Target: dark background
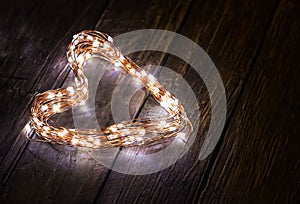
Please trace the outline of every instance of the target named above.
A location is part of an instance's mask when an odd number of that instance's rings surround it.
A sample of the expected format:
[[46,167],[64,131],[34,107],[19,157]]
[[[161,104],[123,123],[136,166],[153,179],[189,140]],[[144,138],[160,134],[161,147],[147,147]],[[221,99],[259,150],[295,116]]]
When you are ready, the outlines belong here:
[[[0,203],[300,203],[300,147],[299,86],[300,74],[299,59],[300,5],[298,0],[265,1],[259,0],[248,1],[188,0],[166,1],[131,0],[65,1],[39,1],[15,0],[10,2],[2,0],[0,4],[0,126]],[[204,161],[197,160],[199,151],[209,125],[210,117],[210,102],[204,85],[191,67],[178,59],[163,53],[150,52],[138,53],[132,56],[139,65],[152,64],[167,66],[184,76],[197,95],[200,104],[201,118],[200,128],[195,142],[186,155],[175,164],[161,172],[142,176],[125,175],[110,170],[98,163],[87,153],[83,150],[25,140],[23,128],[28,122],[31,102],[36,93],[63,86],[67,81],[73,81],[72,74],[66,65],[65,50],[73,35],[85,29],[95,29],[114,36],[130,31],[148,28],[163,29],[179,33],[198,43],[209,55],[216,65],[224,82],[228,106],[226,124],[219,143],[211,155]],[[150,97],[137,97],[133,108],[137,113],[153,103]],[[101,94],[101,107],[110,107],[110,91]],[[111,116],[104,108],[100,116],[104,124],[113,124]],[[108,72],[105,84],[112,85],[119,79],[110,77]],[[140,151],[134,148],[126,151]]]

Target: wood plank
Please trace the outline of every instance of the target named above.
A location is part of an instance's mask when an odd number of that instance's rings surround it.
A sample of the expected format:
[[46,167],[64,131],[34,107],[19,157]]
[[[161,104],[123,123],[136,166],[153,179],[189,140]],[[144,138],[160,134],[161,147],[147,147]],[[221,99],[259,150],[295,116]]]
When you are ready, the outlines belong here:
[[299,183],[300,179],[299,157],[300,153],[299,146],[300,142],[299,133],[300,116],[299,108],[300,94],[299,90],[300,70],[299,64],[300,26],[299,18],[300,8],[298,1],[281,1],[270,28],[255,66],[249,77],[249,82],[241,98],[235,114],[227,132],[219,154],[209,177],[209,181],[205,190],[201,195],[200,203],[213,203],[222,201],[224,203],[299,203],[300,199]]
[[[269,21],[272,17],[276,6],[276,2],[271,4],[266,2],[256,1],[246,4],[240,4],[235,1],[219,2],[221,1],[197,1],[192,4],[191,9],[180,32],[200,44],[209,54],[212,58],[221,74],[226,89],[229,115],[233,112],[235,106],[242,88],[247,80],[247,75],[252,67],[252,63],[256,60],[256,54],[266,31],[266,27]],[[183,62],[173,57],[169,57],[164,65],[171,68],[184,75],[185,79],[190,83],[197,96],[200,103],[202,116],[198,135],[193,145],[187,154],[175,164],[168,168],[160,172],[148,175],[137,176],[131,175],[126,175],[115,172],[111,173],[103,189],[98,198],[97,203],[116,203],[120,202],[129,203],[187,203],[196,202],[201,191],[206,182],[206,173],[210,171],[211,166],[210,162],[214,162],[214,157],[210,157],[203,161],[198,161],[198,154],[209,125],[210,115],[210,104],[205,85],[200,81],[197,73]],[[121,150],[133,155],[139,153],[140,149],[129,148]],[[154,104],[150,101],[146,103],[146,108]]]
[[[1,52],[1,70],[0,74],[1,78],[0,87],[1,94],[0,119],[1,136],[0,151],[1,177],[3,176],[11,164],[15,157],[15,151],[12,151],[11,147],[15,147],[18,152],[20,147],[26,143],[23,136],[17,137],[28,121],[30,104],[37,91],[42,91],[46,89],[59,87],[70,70],[64,68],[66,64],[63,61],[65,57],[65,48],[69,42],[69,35],[71,35],[79,29],[91,27],[96,23],[103,5],[97,1],[92,1],[87,4],[81,1],[72,1],[73,8],[68,1],[62,2],[52,2],[52,1],[40,3],[21,1],[14,1],[14,6],[2,7],[1,18],[2,34],[0,39],[4,48]],[[44,78],[43,82],[35,89],[29,88],[39,81],[38,78]],[[88,17],[82,18],[89,13]],[[78,12],[83,12],[79,15],[78,16]]]
[[[96,196],[100,187],[104,181],[109,170],[99,164],[89,156],[87,152],[79,149],[77,150],[73,148],[58,146],[52,146],[48,144],[40,143],[30,142],[23,155],[11,171],[11,176],[5,186],[1,196],[5,201],[11,201],[15,202],[20,201],[47,202],[92,202]],[[163,2],[152,3],[147,1],[141,1],[132,5],[127,3],[131,1],[124,1],[124,5],[116,0],[109,3],[96,28],[98,30],[110,33],[113,36],[134,29],[151,28],[170,29],[177,29],[187,9],[189,2],[183,1],[169,3]],[[42,80],[37,80],[35,84],[31,87],[33,90],[40,89],[41,82],[47,81],[47,74],[42,76]],[[110,105],[109,96],[109,91],[102,96],[101,106],[105,106]],[[159,64],[163,57],[163,53],[158,54],[156,57],[146,58]],[[109,112],[101,116],[105,118],[103,123],[113,123]],[[113,80],[111,79],[108,71],[107,78],[107,82],[113,86],[118,77]],[[136,61],[148,55],[143,54],[136,57]],[[39,186],[39,191],[30,189],[31,186]],[[128,10],[122,7],[128,5]],[[167,10],[169,15],[164,15]],[[45,70],[50,69],[46,65]],[[178,14],[178,18],[174,20]],[[146,17],[145,13],[149,14]]]

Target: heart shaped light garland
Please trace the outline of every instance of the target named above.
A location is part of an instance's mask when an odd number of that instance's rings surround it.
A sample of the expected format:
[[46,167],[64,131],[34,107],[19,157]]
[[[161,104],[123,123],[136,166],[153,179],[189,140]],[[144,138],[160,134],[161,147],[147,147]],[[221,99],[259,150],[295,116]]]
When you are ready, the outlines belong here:
[[[48,142],[59,144],[70,145],[91,148],[99,148],[106,145],[117,146],[130,146],[157,143],[167,138],[189,134],[192,130],[192,126],[182,106],[174,96],[159,83],[155,77],[144,70],[127,57],[123,56],[119,49],[113,45],[113,40],[109,35],[97,31],[87,30],[73,36],[73,40],[68,47],[67,54],[68,61],[75,75],[75,86],[47,91],[36,95],[31,110],[30,123],[35,130],[39,137]],[[88,99],[88,81],[82,70],[84,62],[91,57],[100,57],[123,68],[128,73],[142,82],[148,91],[150,91],[154,98],[167,112],[167,116],[161,117],[155,119],[149,118],[134,119],[130,121],[126,121],[112,125],[101,131],[94,129],[81,130],[77,129],[70,129],[58,126],[50,118],[55,114],[63,112],[74,106],[82,104]],[[181,132],[188,127],[188,133]]]

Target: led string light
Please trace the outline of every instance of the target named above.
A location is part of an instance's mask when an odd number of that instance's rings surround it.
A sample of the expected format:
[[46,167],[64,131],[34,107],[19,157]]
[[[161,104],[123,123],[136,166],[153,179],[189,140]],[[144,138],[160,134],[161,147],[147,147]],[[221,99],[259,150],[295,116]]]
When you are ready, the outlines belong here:
[[[68,62],[75,74],[75,86],[47,91],[36,95],[31,111],[30,123],[40,138],[44,140],[52,143],[92,148],[99,148],[106,145],[119,146],[130,146],[156,143],[175,136],[182,137],[184,134],[189,134],[192,130],[192,126],[183,108],[178,99],[160,84],[155,77],[135,64],[130,58],[123,56],[119,49],[113,45],[113,39],[107,34],[96,31],[84,31],[73,36],[73,40],[68,47],[67,54]],[[167,111],[167,115],[163,117],[153,118],[148,117],[130,120],[109,126],[103,130],[89,129],[84,130],[74,129],[69,129],[56,124],[50,119],[53,115],[63,112],[74,106],[84,104],[88,98],[88,81],[82,70],[84,63],[91,57],[100,57],[122,68],[135,78],[141,81],[148,91],[150,91],[156,101]],[[188,133],[182,132],[188,128]]]

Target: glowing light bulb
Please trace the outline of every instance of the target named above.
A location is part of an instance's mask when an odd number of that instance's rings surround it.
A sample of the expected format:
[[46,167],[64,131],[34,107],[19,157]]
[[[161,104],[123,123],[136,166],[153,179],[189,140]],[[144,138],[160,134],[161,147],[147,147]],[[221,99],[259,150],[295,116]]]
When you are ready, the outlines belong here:
[[59,112],[61,107],[61,105],[60,104],[57,104],[53,105],[53,111],[55,112]]
[[99,47],[100,44],[99,41],[95,40],[93,43],[93,47]]
[[46,105],[42,105],[41,108],[42,111],[44,111],[48,110],[48,106]]

